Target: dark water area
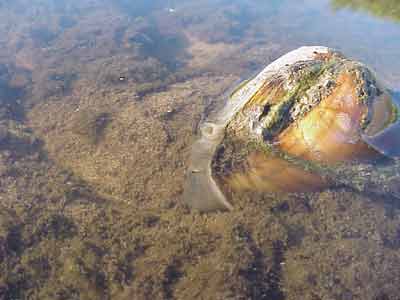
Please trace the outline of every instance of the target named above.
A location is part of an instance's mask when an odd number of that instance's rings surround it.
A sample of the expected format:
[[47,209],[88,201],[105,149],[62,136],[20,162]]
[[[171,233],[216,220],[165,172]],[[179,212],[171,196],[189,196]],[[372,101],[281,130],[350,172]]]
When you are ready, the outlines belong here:
[[191,147],[198,138],[200,124],[223,105],[223,97],[241,81],[289,51],[305,45],[322,45],[334,48],[372,68],[380,80],[398,95],[400,88],[400,3],[395,0],[280,0],[206,0],[198,1],[70,0],[0,0],[0,299],[342,299],[399,300],[400,280],[400,212],[398,203],[399,187],[397,159],[378,171],[360,167],[359,178],[381,177],[389,168],[392,173],[382,184],[388,193],[361,193],[345,185],[315,193],[296,195],[280,195],[252,192],[232,196],[234,209],[228,213],[200,214],[189,210],[182,198]]

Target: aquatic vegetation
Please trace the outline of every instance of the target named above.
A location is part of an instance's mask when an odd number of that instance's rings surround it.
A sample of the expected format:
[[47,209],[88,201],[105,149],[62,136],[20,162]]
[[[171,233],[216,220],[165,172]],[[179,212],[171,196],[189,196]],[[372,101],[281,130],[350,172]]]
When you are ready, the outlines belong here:
[[73,132],[82,136],[87,139],[91,143],[98,143],[105,129],[111,120],[111,116],[109,113],[105,112],[86,111],[82,111],[76,116],[74,121],[72,130]]
[[370,12],[375,15],[379,17],[386,17],[396,21],[400,21],[400,3],[396,0],[382,0],[378,1],[370,0],[333,0],[332,3],[333,7],[337,9],[342,8],[350,8],[356,10],[360,10]]
[[185,50],[188,45],[187,38],[182,34],[178,32],[172,32],[162,33],[159,28],[153,25],[149,25],[142,28],[128,37],[126,43],[132,47],[137,49],[140,56],[144,58],[153,57],[173,71],[180,67],[181,62],[186,55]]
[[[384,31],[369,37],[365,28],[359,31],[372,44],[381,46],[357,53],[363,40],[346,41],[320,24],[319,12],[331,13],[325,2],[265,1],[242,0],[170,1],[29,0],[0,1],[0,33],[0,299],[105,299],[289,299],[397,299],[399,283],[399,205],[389,196],[399,192],[399,180],[392,174],[399,164],[391,160],[378,166],[363,164],[329,170],[316,162],[282,154],[274,143],[274,135],[286,130],[284,114],[294,102],[277,82],[275,88],[265,87],[270,99],[285,99],[281,107],[266,106],[262,113],[268,132],[246,145],[226,134],[225,120],[216,115],[229,96],[230,86],[238,86],[230,103],[234,104],[248,82],[236,85],[245,77],[297,45],[321,39],[319,32],[332,44],[358,48],[353,55],[379,66],[387,62],[380,70],[397,77],[395,55],[380,55],[397,46],[396,33]],[[374,135],[394,121],[387,117],[387,124],[372,121],[362,138],[379,151],[389,156],[396,155],[380,141],[382,134]],[[189,177],[198,189],[188,189],[191,203],[201,203],[210,210],[233,209],[228,213],[200,214],[190,211],[182,198],[185,177]],[[296,94],[301,94],[316,82],[323,65],[308,72]],[[273,194],[265,182],[268,178],[277,191],[307,187],[310,193]],[[209,183],[219,188],[229,202],[204,202],[215,199]],[[192,145],[198,148],[198,158],[207,151],[199,165],[194,165],[189,157]],[[199,131],[208,137],[207,141],[218,140],[214,149],[196,139]],[[342,186],[329,189],[330,177],[342,182]],[[375,110],[386,116],[388,100]],[[237,180],[236,186],[220,179],[229,177]],[[355,27],[350,16],[348,32],[353,34]],[[328,23],[334,26],[343,21],[333,18]],[[317,33],[307,25],[308,14]],[[201,181],[204,173],[214,181]],[[388,36],[396,38],[386,44]]]

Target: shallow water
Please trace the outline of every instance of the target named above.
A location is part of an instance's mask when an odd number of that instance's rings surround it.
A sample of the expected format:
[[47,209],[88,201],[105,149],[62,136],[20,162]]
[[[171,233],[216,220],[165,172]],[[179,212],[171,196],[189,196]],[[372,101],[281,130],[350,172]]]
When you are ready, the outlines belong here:
[[[202,215],[190,212],[182,198],[192,148],[198,139],[202,122],[218,115],[225,102],[223,95],[230,91],[242,80],[256,74],[271,62],[289,51],[304,45],[322,45],[341,50],[346,55],[365,63],[375,70],[379,78],[397,94],[400,89],[400,4],[395,0],[376,1],[326,0],[283,1],[237,0],[171,1],[95,0],[26,0],[0,1],[0,299],[164,299],[396,299],[400,285],[400,214],[398,200],[389,195],[399,194],[397,175],[388,179],[388,192],[363,194],[347,188],[304,194],[299,197],[281,196],[252,192],[228,195],[236,199],[233,211],[223,214]],[[379,176],[381,171],[360,168],[359,176]],[[397,153],[398,141],[394,141],[393,152],[389,146],[383,150],[390,154]]]

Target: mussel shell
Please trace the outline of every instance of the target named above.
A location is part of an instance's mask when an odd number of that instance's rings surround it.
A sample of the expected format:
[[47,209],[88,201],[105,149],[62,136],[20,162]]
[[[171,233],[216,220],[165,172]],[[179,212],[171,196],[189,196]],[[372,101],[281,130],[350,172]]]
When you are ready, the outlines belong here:
[[[275,74],[267,78],[264,83],[246,103],[243,108],[232,120],[228,126],[226,139],[239,139],[244,145],[246,141],[255,140],[262,149],[264,144],[275,149],[272,153],[266,148],[262,151],[250,153],[244,164],[224,179],[234,190],[255,190],[263,192],[310,192],[317,191],[337,183],[341,185],[343,181],[334,177],[347,168],[347,174],[354,174],[358,170],[356,166],[363,164],[375,164],[388,156],[394,156],[400,154],[400,138],[398,134],[397,115],[397,108],[393,100],[393,94],[380,82],[376,78],[374,73],[361,63],[348,59],[333,49],[322,55],[318,53],[313,60],[295,62],[277,70]],[[354,176],[359,186],[363,176]],[[272,154],[277,150],[283,154],[279,156]]]
[[[397,109],[392,100],[393,96],[383,85],[376,80],[374,74],[362,64],[345,58],[340,52],[324,47],[302,47],[287,54],[268,66],[258,75],[242,84],[233,92],[226,105],[218,115],[214,123],[205,123],[201,131],[203,136],[193,146],[184,198],[192,208],[202,211],[233,209],[220,187],[236,190],[253,190],[278,193],[316,192],[335,184],[352,186],[355,190],[364,191],[370,186],[374,186],[375,190],[382,194],[392,190],[393,185],[386,185],[386,178],[391,178],[398,173],[398,164],[378,167],[374,164],[387,156],[398,156],[400,152],[400,141]],[[225,173],[214,172],[211,166],[222,169],[216,160],[218,145],[249,145],[254,141],[263,148],[250,151],[248,157],[244,159],[242,166]],[[304,89],[299,84],[311,74],[311,79],[306,79]]]
[[[345,161],[356,161],[375,160],[382,155],[375,147],[371,147],[369,140],[364,138],[363,131],[372,132],[382,132],[388,125],[393,114],[391,100],[386,92],[376,98],[370,107],[359,101],[354,84],[355,79],[348,74],[342,74],[337,80],[338,87],[333,90],[332,94],[322,101],[300,120],[289,127],[279,135],[278,140],[279,147],[285,152],[294,156],[309,160],[321,161],[327,163],[339,163]],[[362,120],[367,113],[371,113],[371,120],[366,130],[362,129]]]
[[[398,121],[384,129],[378,130],[374,130],[365,132],[362,136],[362,139],[377,151],[383,154],[388,157],[393,158],[400,158],[400,122]],[[400,92],[392,92],[390,95],[392,96],[393,102],[397,107],[398,112],[399,110],[400,96]]]

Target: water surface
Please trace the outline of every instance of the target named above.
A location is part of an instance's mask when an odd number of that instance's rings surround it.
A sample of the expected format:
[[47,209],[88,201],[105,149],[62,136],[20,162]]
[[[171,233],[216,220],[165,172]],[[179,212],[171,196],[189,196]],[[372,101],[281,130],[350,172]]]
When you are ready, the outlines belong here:
[[[341,50],[344,54],[371,66],[385,83],[394,90],[400,89],[400,25],[398,1],[288,0],[279,1],[243,0],[162,1],[104,0],[26,0],[0,1],[0,271],[0,299],[339,299],[396,299],[400,285],[400,220],[397,199],[373,194],[365,195],[346,188],[292,196],[281,196],[251,192],[236,196],[233,212],[202,215],[190,212],[182,200],[183,189],[191,148],[198,137],[200,124],[224,105],[223,95],[243,79],[259,71],[272,61],[289,51],[304,45],[323,45]],[[393,176],[391,186],[395,188],[398,178]],[[360,174],[369,176],[368,170],[360,170]]]

